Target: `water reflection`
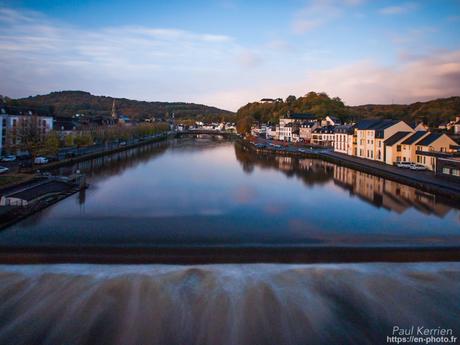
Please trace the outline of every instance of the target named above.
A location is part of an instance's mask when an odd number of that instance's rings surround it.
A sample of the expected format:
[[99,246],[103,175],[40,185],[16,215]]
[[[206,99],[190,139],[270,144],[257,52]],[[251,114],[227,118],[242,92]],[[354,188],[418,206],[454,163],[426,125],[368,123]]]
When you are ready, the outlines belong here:
[[453,205],[435,195],[424,193],[407,186],[354,170],[319,160],[268,155],[257,155],[238,144],[221,139],[203,136],[198,138],[191,137],[143,147],[63,168],[58,172],[69,173],[79,170],[87,173],[90,186],[88,190],[64,200],[0,233],[0,246],[135,246],[240,246],[321,246],[418,245],[459,246],[460,242],[458,205]]
[[335,185],[348,191],[351,196],[357,196],[362,200],[378,208],[382,207],[400,214],[412,208],[423,213],[443,217],[453,209],[458,209],[458,205],[450,200],[435,195],[397,182],[366,173],[317,159],[299,158],[279,155],[257,154],[243,146],[235,144],[235,155],[246,173],[252,173],[255,166],[265,169],[274,169],[282,172],[289,177],[295,176],[303,181],[307,186],[320,185],[333,181]]

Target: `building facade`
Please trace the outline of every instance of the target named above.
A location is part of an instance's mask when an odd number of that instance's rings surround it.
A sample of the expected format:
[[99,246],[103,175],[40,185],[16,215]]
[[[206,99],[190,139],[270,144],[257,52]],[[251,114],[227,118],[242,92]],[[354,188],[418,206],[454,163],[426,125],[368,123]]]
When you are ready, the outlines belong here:
[[354,135],[355,130],[353,126],[349,125],[343,125],[341,126],[336,126],[334,132],[334,151],[337,152],[349,155],[356,155],[355,148],[356,150]]
[[384,141],[386,140],[396,133],[402,131],[412,132],[414,131],[408,124],[403,121],[385,119],[381,120],[364,120],[357,123],[356,130],[357,157],[384,162],[385,162],[385,150]]
[[9,115],[4,109],[0,115],[0,154],[3,155],[9,153],[18,153],[22,138],[26,127],[34,127],[34,135],[38,135],[44,137],[47,133],[53,129],[53,117],[49,116],[35,115],[31,112],[25,114]]
[[436,163],[438,157],[442,157],[448,154],[454,153],[454,150],[450,147],[458,145],[457,143],[444,133],[431,133],[415,143],[416,149],[416,163],[424,165],[427,169],[432,171],[436,171]]

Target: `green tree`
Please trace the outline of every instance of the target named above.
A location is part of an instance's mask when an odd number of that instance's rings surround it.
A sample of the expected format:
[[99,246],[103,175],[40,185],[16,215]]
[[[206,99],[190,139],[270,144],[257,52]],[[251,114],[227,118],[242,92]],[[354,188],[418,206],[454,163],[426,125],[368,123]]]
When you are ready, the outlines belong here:
[[60,139],[58,133],[54,131],[50,131],[45,137],[44,142],[43,140],[43,145],[40,151],[40,154],[45,155],[56,155],[59,149],[60,145]]

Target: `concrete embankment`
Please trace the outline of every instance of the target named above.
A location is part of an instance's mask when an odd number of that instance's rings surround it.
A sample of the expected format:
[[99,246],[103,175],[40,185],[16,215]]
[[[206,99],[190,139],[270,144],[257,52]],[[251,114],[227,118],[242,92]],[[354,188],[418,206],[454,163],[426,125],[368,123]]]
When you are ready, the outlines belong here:
[[50,163],[45,165],[35,166],[34,169],[30,169],[29,172],[38,169],[46,171],[55,169],[64,166],[100,157],[115,153],[124,151],[141,146],[165,140],[169,137],[167,135],[163,135],[157,137],[141,141],[131,144],[123,146],[119,146],[116,148],[101,151],[70,158],[55,162]]
[[241,144],[259,154],[271,154],[295,157],[315,158],[330,162],[384,178],[398,182],[430,193],[436,194],[456,202],[460,202],[460,184],[450,181],[445,180],[427,171],[412,171],[391,166],[378,162],[370,161],[333,152],[322,149],[310,149],[303,152],[291,150],[282,147],[274,149],[268,148],[259,148],[246,140],[242,139],[238,140]]
[[20,221],[31,215],[44,209],[87,187],[83,180],[78,182],[74,179],[64,179],[57,177],[37,177],[25,183],[14,186],[2,191],[0,201],[0,230]]

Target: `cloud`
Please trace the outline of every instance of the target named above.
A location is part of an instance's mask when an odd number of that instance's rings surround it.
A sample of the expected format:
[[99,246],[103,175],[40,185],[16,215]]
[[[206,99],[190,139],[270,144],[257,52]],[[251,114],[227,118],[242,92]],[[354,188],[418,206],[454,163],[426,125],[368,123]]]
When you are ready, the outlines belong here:
[[385,15],[392,15],[403,14],[414,11],[418,8],[417,4],[410,2],[409,3],[405,3],[398,6],[390,6],[380,9],[379,13]]
[[[293,94],[300,96],[311,90],[326,92],[340,97],[350,104],[400,102],[407,102],[459,94],[460,51],[434,51],[432,47],[423,45],[435,31],[429,28],[415,29],[393,39],[391,48],[399,55],[399,60],[393,65],[379,63],[380,56],[372,60],[367,54],[350,61],[348,55],[339,55],[330,42],[325,45],[316,45],[305,39],[273,35],[272,40],[244,45],[235,38],[214,32],[197,32],[172,28],[152,27],[131,25],[88,29],[54,21],[37,13],[0,7],[0,93],[12,97],[20,97],[60,90],[79,89],[98,94],[144,100],[179,101],[203,103],[233,110],[248,102],[265,97],[278,98]],[[361,1],[316,0],[298,13],[299,33],[327,23],[345,14],[347,7],[360,5]],[[316,24],[307,24],[310,19],[321,20]]]
[[[137,26],[108,27],[92,30],[77,28],[50,20],[33,12],[23,11],[0,7],[0,74],[2,78],[0,93],[14,97],[19,97],[56,90],[69,89],[81,89],[100,94],[112,93],[113,96],[122,96],[138,99],[198,102],[201,93],[208,87],[217,87],[225,79],[231,77],[231,67],[238,68],[236,61],[238,53],[243,50],[231,37],[212,33],[200,33],[172,28],[160,28]],[[246,57],[246,63],[250,64],[250,58]]]
[[392,66],[382,65],[372,60],[364,60],[336,67],[319,70],[299,70],[295,78],[283,79],[279,76],[274,79],[266,79],[233,89],[221,90],[205,96],[205,98],[212,99],[217,103],[230,102],[231,106],[236,108],[249,102],[266,97],[285,97],[290,94],[301,96],[312,90],[325,92],[332,96],[339,96],[349,105],[369,104],[409,103],[443,97],[460,95],[460,50],[454,51],[435,52],[431,55],[400,62],[399,64]]
[[343,13],[344,7],[351,6],[357,6],[363,4],[366,0],[312,0],[309,4],[295,13],[291,26],[294,33],[299,34],[303,34],[324,25],[333,20],[340,17]]
[[372,61],[362,61],[336,68],[312,72],[309,76],[309,86],[316,90],[322,90],[334,95],[338,95],[348,103],[352,105],[370,103],[405,103],[456,95],[460,95],[460,51],[451,51],[449,52],[438,52],[430,56],[404,62],[395,67],[382,66]]

